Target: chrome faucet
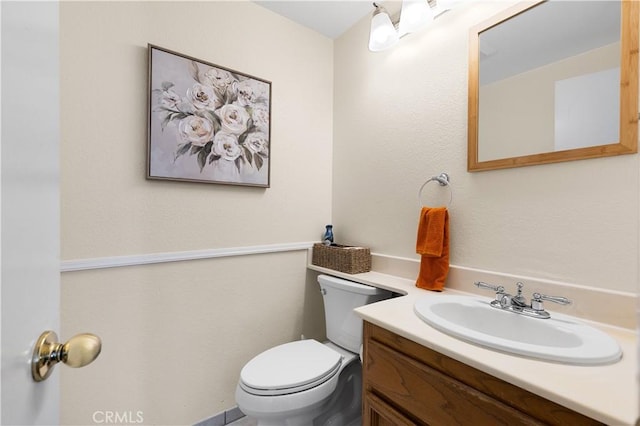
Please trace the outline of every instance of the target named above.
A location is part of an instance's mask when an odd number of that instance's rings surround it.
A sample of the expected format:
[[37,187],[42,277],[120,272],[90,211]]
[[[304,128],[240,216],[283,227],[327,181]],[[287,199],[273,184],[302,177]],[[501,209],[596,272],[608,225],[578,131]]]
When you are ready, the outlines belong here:
[[521,282],[517,282],[517,292],[515,296],[506,293],[504,286],[497,286],[479,281],[474,283],[478,288],[489,289],[496,292],[494,300],[490,302],[491,306],[502,310],[506,310],[515,313],[542,319],[546,319],[550,318],[550,314],[544,309],[543,301],[549,301],[564,305],[572,304],[570,300],[564,297],[550,296],[538,293],[533,293],[531,303],[527,303],[526,299],[522,294],[522,290],[525,285]]

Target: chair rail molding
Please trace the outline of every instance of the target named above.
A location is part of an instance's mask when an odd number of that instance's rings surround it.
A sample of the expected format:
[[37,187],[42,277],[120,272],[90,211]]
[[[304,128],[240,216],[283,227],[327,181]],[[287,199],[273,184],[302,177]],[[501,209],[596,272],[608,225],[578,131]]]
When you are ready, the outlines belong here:
[[207,249],[200,250],[133,255],[69,260],[61,261],[61,272],[68,272],[97,269],[131,266],[150,264],[203,259],[237,256],[272,253],[307,250],[313,246],[314,242],[298,242],[296,243],[286,243],[265,245]]

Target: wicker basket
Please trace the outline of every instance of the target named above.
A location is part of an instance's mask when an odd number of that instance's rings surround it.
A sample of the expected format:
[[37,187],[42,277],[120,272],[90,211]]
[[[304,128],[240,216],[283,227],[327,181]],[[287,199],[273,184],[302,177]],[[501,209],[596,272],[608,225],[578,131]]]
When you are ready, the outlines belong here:
[[338,245],[333,245],[329,246],[319,243],[313,245],[312,264],[318,266],[327,268],[351,274],[366,272],[371,271],[371,256],[369,248]]

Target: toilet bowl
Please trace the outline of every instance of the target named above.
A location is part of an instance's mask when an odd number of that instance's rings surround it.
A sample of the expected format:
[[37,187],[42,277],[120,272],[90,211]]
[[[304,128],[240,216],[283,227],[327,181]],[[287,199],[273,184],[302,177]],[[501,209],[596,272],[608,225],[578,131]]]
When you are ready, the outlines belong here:
[[236,390],[236,402],[243,413],[256,419],[258,426],[293,426],[322,425],[343,426],[359,424],[361,411],[361,387],[362,377],[359,353],[362,342],[362,321],[352,311],[356,307],[391,297],[392,292],[320,274],[318,279],[324,298],[328,342],[323,343],[310,339],[286,343],[267,350],[256,356],[243,367]]
[[[258,355],[243,368],[236,392],[236,401],[243,413],[258,420],[259,426],[297,426],[313,424],[313,420],[328,409],[339,386],[346,388],[348,382],[361,381],[352,376],[361,376],[357,356],[329,342],[321,343],[314,340],[303,340],[278,346]],[[350,416],[355,418],[359,412],[359,406],[357,412]],[[344,417],[349,417],[350,413],[343,413]],[[339,389],[344,393],[349,390]],[[306,373],[304,367],[310,368]],[[259,370],[267,374],[259,374]]]

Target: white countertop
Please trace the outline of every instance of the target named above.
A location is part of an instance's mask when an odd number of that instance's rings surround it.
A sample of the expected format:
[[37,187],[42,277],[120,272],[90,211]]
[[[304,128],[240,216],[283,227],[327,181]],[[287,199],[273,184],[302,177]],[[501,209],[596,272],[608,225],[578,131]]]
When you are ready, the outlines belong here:
[[309,264],[309,269],[405,294],[402,296],[357,308],[355,312],[365,320],[501,379],[585,415],[612,426],[635,425],[639,415],[639,408],[637,336],[636,331],[594,322],[589,324],[606,332],[617,340],[623,351],[623,360],[611,365],[599,366],[575,366],[535,360],[499,352],[471,344],[447,335],[430,326],[417,317],[413,310],[414,302],[421,297],[440,297],[446,294],[466,294],[449,288],[440,293],[415,288],[414,281],[390,275],[373,272],[351,275]]

